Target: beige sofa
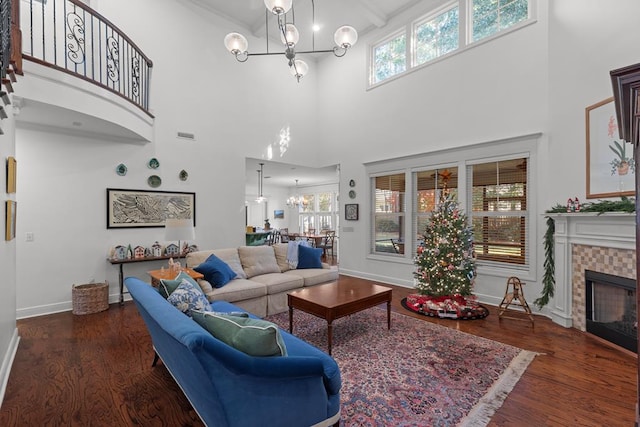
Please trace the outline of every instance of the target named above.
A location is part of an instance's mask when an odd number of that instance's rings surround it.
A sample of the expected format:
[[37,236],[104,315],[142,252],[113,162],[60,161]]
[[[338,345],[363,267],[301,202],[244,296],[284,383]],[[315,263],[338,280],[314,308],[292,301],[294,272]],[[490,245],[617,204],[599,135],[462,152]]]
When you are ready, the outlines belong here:
[[238,248],[220,249],[192,252],[186,256],[186,266],[193,268],[204,262],[210,255],[214,254],[226,263],[237,274],[235,278],[221,288],[214,288],[206,280],[198,280],[209,301],[223,300],[234,304],[260,317],[280,313],[288,310],[287,294],[293,290],[337,280],[338,276],[338,269],[323,263],[323,268],[305,269],[291,269],[287,257],[288,244],[278,244],[271,246],[242,246]]

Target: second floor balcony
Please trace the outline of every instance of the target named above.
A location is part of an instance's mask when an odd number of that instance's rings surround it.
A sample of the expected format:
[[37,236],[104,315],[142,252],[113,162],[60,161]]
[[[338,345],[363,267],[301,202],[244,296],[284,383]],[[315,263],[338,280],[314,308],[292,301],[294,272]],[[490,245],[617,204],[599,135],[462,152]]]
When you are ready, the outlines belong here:
[[[16,104],[23,109],[17,121],[37,121],[39,126],[59,125],[60,121],[53,117],[69,116],[68,123],[79,122],[92,124],[94,132],[111,134],[125,141],[149,142],[152,136],[153,116],[150,109],[150,91],[152,62],[132,40],[114,24],[79,0],[13,0],[12,8],[19,7],[22,53],[25,78],[21,80],[20,89],[16,91]],[[52,118],[53,123],[47,123],[47,117]]]

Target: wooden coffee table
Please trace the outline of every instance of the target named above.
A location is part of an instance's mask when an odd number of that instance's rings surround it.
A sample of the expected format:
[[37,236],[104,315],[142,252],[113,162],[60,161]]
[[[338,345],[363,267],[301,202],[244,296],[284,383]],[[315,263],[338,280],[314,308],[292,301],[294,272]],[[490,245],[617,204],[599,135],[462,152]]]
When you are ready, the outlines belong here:
[[289,318],[289,332],[293,333],[293,312],[294,308],[308,313],[326,320],[328,324],[328,354],[331,355],[332,343],[332,324],[333,320],[370,308],[385,302],[387,303],[387,321],[389,330],[391,323],[391,311],[392,289],[387,287],[369,283],[355,283],[335,281],[331,283],[313,286],[294,291],[288,294]]

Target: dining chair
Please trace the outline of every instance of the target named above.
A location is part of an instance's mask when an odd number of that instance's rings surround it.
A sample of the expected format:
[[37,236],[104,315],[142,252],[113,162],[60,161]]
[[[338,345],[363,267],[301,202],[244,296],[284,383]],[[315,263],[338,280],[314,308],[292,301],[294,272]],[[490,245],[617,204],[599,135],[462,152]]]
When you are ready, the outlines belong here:
[[336,234],[335,230],[327,230],[325,236],[317,246],[315,247],[323,249],[323,256],[326,261],[327,253],[330,249],[331,253],[331,258],[333,259],[335,255],[334,248],[335,238],[335,234]]
[[288,228],[281,228],[279,231],[279,239],[280,243],[288,243],[290,240],[289,231],[288,233]]
[[267,245],[271,246],[279,242],[280,240],[280,231],[276,230],[273,230],[269,235],[267,239]]

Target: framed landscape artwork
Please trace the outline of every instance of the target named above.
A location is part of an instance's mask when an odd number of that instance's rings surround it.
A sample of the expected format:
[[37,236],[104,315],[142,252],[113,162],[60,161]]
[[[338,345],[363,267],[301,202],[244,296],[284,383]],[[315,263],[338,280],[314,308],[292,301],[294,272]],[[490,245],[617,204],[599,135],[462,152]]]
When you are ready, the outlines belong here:
[[613,98],[611,97],[586,108],[585,112],[586,132],[586,199],[609,197],[633,196],[635,192],[635,177],[633,145],[625,142],[619,138],[618,126]]
[[189,192],[114,189],[107,188],[107,228],[130,228],[153,227],[164,227],[165,218],[192,219],[195,227],[196,197],[195,193]]
[[274,219],[284,219],[284,210],[274,210]]

